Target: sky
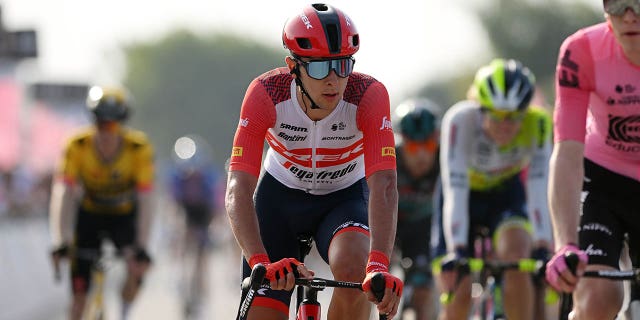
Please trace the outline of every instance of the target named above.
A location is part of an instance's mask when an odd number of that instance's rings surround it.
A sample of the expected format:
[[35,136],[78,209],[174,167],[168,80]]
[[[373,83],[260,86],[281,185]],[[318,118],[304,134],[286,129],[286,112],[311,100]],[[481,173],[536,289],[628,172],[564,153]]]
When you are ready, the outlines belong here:
[[[119,48],[130,43],[154,41],[179,28],[192,30],[197,33],[229,32],[249,38],[275,48],[281,48],[281,32],[286,19],[298,13],[307,2],[298,0],[243,0],[239,1],[217,0],[56,0],[0,0],[4,25],[8,30],[37,29],[40,57],[23,68],[32,77],[48,80],[97,83],[116,82],[122,77],[123,65]],[[491,60],[486,35],[471,12],[470,6],[480,4],[483,0],[459,0],[437,1],[411,0],[378,1],[366,0],[335,0],[329,3],[348,13],[360,33],[361,49],[356,55],[356,71],[367,73],[382,81],[388,89],[393,103],[397,103],[431,80],[436,79],[460,68],[477,67]]]

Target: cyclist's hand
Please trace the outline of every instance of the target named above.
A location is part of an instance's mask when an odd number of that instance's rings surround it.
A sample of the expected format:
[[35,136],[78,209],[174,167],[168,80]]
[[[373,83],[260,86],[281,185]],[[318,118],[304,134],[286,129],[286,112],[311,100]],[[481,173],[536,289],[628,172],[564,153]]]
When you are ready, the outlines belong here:
[[[582,275],[586,266],[588,261],[588,257],[585,252],[581,250],[574,244],[567,244],[557,251],[547,264],[546,269],[546,278],[548,283],[557,290],[563,292],[572,292],[575,288],[580,275]],[[578,263],[575,274],[570,271],[565,260],[565,255],[568,253],[573,253],[577,255],[578,259]]]
[[453,252],[449,253],[441,259],[441,273],[440,277],[442,285],[444,292],[454,292],[460,279],[460,268],[464,262],[467,257],[466,249],[462,248],[458,248]]
[[[366,270],[366,275],[362,285],[363,291],[367,294],[368,300],[377,305],[377,308],[380,314],[386,314],[390,320],[397,312],[403,289],[403,281],[388,272],[389,259],[384,253],[374,250],[370,253]],[[385,290],[381,301],[375,296],[371,289],[371,279],[377,272],[383,275],[385,282]]]
[[295,285],[295,278],[298,276],[305,278],[312,278],[314,274],[312,271],[307,269],[304,264],[294,258],[284,258],[276,262],[271,263],[266,254],[256,254],[249,259],[249,264],[252,268],[255,264],[259,263],[263,264],[267,270],[265,277],[270,283],[270,287],[275,290],[292,290]]
[[61,260],[69,257],[69,252],[70,248],[68,244],[63,244],[51,250],[50,254],[54,269],[54,275],[57,280],[61,279],[60,278],[60,262]]
[[125,254],[128,265],[129,272],[136,278],[140,278],[147,272],[150,267],[152,263],[152,258],[144,248],[136,246],[137,247],[133,247]]

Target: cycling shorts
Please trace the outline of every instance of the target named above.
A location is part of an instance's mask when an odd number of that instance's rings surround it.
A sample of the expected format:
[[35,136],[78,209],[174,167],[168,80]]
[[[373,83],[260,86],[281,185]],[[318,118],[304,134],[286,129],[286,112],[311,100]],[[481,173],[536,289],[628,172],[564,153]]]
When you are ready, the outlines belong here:
[[[257,213],[262,240],[271,261],[275,262],[281,259],[291,257],[301,260],[298,236],[311,236],[315,242],[317,250],[324,261],[328,263],[328,252],[331,241],[338,232],[349,231],[363,232],[368,235],[368,187],[364,178],[344,189],[324,195],[313,195],[300,190],[287,187],[265,172],[258,184],[255,195],[255,208]],[[292,291],[276,290],[260,290],[252,304],[279,310],[288,315],[288,307],[290,303]],[[243,265],[243,278],[250,275],[250,269],[245,259]]]
[[426,216],[417,220],[405,221],[398,221],[396,236],[396,249],[400,250],[401,258],[400,264],[405,273],[404,282],[406,286],[427,288],[432,286],[433,282],[433,278],[431,270],[430,253],[431,223],[431,216]]
[[[474,241],[478,231],[484,228],[488,230],[490,236],[492,237],[499,226],[516,221],[528,221],[528,217],[526,209],[526,195],[524,185],[519,174],[517,174],[506,180],[500,185],[492,189],[480,191],[470,191],[469,198],[469,206],[470,216],[467,249],[474,248]],[[443,202],[440,198],[435,214],[433,223],[437,226],[434,230],[436,233],[432,239],[433,251],[433,257],[440,257],[446,254],[447,252],[442,223],[442,206]]]
[[640,204],[636,198],[640,193],[640,182],[636,180],[615,173],[604,168],[585,158],[584,164],[585,172],[585,177],[583,185],[582,204],[582,212],[579,230],[579,247],[587,253],[589,260],[589,264],[607,265],[619,269],[619,261],[625,238],[626,233],[629,238],[629,252],[632,257],[637,257],[640,251],[640,220],[637,216],[640,212]]
[[[75,228],[75,247],[78,251],[83,252],[92,251],[99,252],[102,246],[103,240],[110,240],[118,251],[127,246],[133,245],[136,237],[136,214],[119,215],[97,214],[87,212],[80,208],[77,215],[77,222]],[[75,293],[86,293],[91,284],[91,271],[96,260],[84,257],[75,257],[71,256],[71,268],[72,290]]]

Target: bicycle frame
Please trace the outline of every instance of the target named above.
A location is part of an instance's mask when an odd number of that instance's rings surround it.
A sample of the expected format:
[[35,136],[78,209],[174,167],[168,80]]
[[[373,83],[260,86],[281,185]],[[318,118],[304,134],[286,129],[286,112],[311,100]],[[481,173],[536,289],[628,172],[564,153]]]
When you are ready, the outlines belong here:
[[91,288],[88,294],[88,299],[83,312],[83,319],[92,320],[101,320],[106,318],[105,313],[104,292],[105,270],[105,264],[106,262],[102,252],[100,249],[79,249],[74,253],[79,259],[84,260],[91,261]]

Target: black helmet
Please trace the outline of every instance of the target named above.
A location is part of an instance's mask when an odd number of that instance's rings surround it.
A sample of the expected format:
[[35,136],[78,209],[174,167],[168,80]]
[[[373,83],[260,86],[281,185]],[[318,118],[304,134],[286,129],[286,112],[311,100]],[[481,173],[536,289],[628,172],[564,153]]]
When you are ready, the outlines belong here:
[[130,112],[130,103],[131,97],[125,89],[117,87],[110,87],[92,86],[89,90],[86,102],[88,109],[94,114],[97,121],[122,121],[126,120]]
[[403,102],[395,108],[394,115],[394,126],[398,132],[408,139],[416,141],[424,141],[429,139],[433,133],[439,130],[441,116],[442,112],[440,107],[429,99],[421,98],[416,99],[411,99]]

